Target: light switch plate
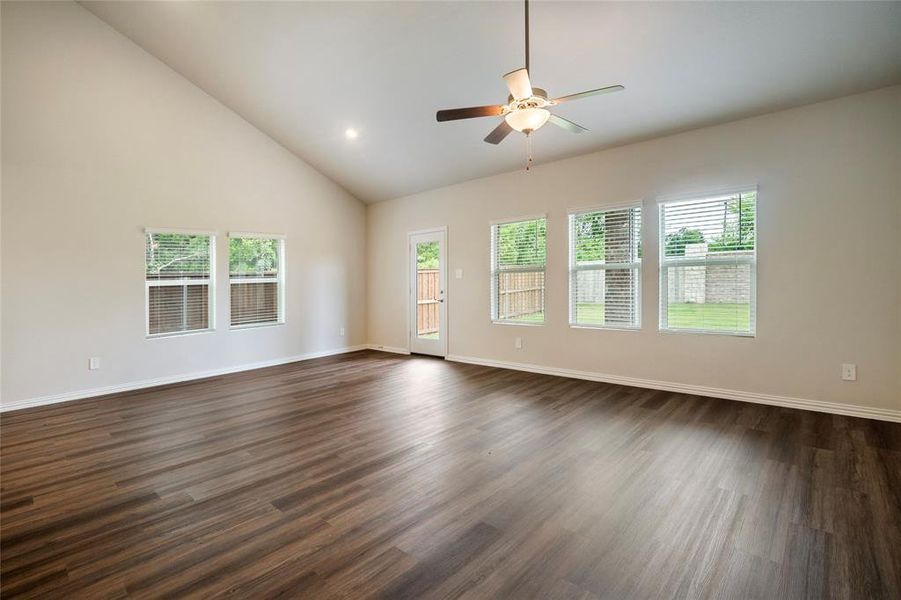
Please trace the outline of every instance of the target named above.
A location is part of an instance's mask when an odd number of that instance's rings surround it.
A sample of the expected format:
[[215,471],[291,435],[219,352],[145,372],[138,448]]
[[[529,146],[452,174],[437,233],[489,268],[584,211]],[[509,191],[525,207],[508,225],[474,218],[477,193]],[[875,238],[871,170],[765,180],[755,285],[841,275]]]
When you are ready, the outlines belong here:
[[96,370],[100,368],[100,358],[98,357],[92,357],[90,358],[89,359],[89,364],[88,366],[89,370]]
[[459,268],[455,269],[455,278],[458,279],[462,279],[463,277],[463,270],[462,268]]

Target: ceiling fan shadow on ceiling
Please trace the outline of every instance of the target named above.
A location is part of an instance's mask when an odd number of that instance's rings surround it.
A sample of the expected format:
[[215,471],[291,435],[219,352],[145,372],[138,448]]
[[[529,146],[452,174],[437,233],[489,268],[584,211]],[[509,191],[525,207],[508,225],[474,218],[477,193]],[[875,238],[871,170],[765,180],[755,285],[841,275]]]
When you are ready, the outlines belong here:
[[437,111],[436,117],[439,122],[481,117],[503,116],[501,123],[484,138],[485,142],[497,145],[515,130],[526,135],[529,153],[526,170],[530,170],[532,161],[531,150],[531,134],[548,122],[572,133],[581,133],[589,129],[550,112],[549,108],[562,103],[602,94],[621,91],[625,89],[622,85],[614,85],[549,99],[545,90],[532,86],[529,75],[530,57],[529,32],[529,0],[524,0],[525,12],[525,67],[511,72],[503,76],[510,93],[506,104],[441,110]]

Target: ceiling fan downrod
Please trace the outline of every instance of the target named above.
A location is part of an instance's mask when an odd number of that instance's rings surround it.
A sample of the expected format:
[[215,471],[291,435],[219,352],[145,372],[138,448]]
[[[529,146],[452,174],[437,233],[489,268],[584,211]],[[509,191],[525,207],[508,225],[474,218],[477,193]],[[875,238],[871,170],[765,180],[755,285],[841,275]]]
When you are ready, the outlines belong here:
[[[525,38],[525,68],[527,73],[530,73],[530,47],[529,6],[529,0],[524,0]],[[532,167],[533,160],[532,149],[532,130],[525,131],[526,137],[527,160],[525,168],[525,172],[530,172]]]
[[525,29],[525,68],[530,74],[530,57],[529,34],[529,0],[524,0]]

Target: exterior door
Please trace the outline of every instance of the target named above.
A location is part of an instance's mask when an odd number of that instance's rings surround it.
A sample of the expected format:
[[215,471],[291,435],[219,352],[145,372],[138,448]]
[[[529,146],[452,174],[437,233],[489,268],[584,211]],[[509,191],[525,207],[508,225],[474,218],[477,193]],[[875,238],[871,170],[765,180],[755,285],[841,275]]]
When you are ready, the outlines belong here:
[[410,309],[410,352],[445,357],[447,348],[446,316],[447,312],[446,293],[446,230],[442,228],[433,230],[409,233]]

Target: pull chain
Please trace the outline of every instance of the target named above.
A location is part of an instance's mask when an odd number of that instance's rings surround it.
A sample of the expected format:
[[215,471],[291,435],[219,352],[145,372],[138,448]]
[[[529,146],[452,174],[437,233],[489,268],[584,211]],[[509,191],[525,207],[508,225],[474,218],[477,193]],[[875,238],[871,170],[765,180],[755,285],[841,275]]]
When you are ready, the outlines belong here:
[[527,162],[525,170],[528,172],[531,170],[533,160],[532,155],[532,139],[531,132],[526,134],[527,148]]

